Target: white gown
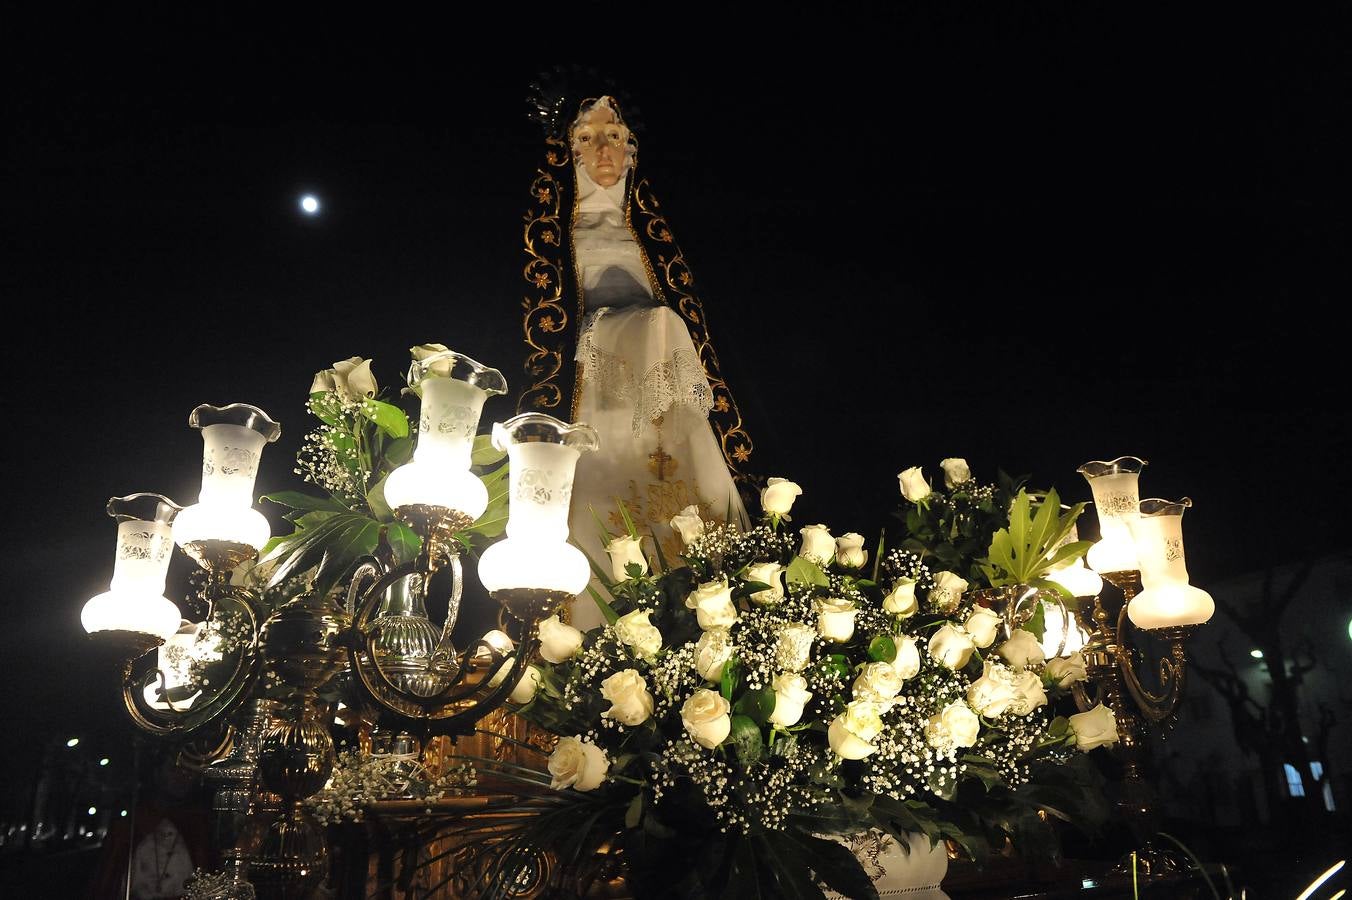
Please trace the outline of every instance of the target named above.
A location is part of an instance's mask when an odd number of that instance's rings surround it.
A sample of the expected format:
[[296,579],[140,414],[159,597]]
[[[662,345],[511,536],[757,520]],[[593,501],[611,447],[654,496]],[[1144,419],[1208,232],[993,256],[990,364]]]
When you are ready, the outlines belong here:
[[[606,571],[610,569],[595,519],[600,518],[611,535],[625,533],[617,502],[623,499],[641,534],[653,534],[669,563],[675,563],[682,544],[667,523],[686,506],[697,505],[706,518],[745,520],[745,511],[708,418],[714,399],[685,323],[674,310],[655,301],[641,252],[624,222],[624,182],[602,188],[577,168],[578,206],[572,234],[586,311],[578,343],[578,399],[574,419],[591,424],[599,432],[599,451],[583,455],[578,466],[570,515],[570,535]],[[582,629],[602,621],[593,601],[586,594],[574,604],[573,623]],[[650,560],[655,556],[650,540],[644,543]]]

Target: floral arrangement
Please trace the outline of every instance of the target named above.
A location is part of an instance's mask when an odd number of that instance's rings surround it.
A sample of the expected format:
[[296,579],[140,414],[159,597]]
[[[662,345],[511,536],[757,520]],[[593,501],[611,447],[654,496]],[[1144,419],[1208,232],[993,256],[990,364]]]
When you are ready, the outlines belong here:
[[[292,490],[265,495],[263,499],[289,508],[286,518],[295,526],[292,533],[272,539],[261,554],[260,564],[267,573],[266,586],[275,586],[300,573],[320,592],[330,591],[350,570],[356,559],[374,552],[383,534],[397,562],[412,560],[418,552],[421,540],[405,524],[398,521],[384,498],[384,484],[391,471],[411,459],[414,443],[407,414],[397,404],[400,393],[387,391],[383,400],[368,358],[352,357],[314,375],[307,407],[320,423],[305,436],[294,472],[324,492],[323,497]],[[493,449],[486,434],[476,439],[472,460],[489,493],[489,507],[474,525],[455,535],[466,546],[496,538],[504,531],[507,518],[507,465],[501,464],[506,454]],[[429,343],[410,348],[415,363],[447,349],[443,344]]]
[[584,831],[604,838],[622,834],[635,888],[643,893],[694,896],[754,895],[821,896],[820,883],[849,896],[877,896],[854,855],[831,837],[877,829],[901,839],[906,831],[953,841],[977,859],[1010,843],[1049,853],[1050,831],[1039,811],[1089,824],[1102,811],[1093,770],[1078,753],[1117,740],[1112,712],[1104,708],[1065,718],[1052,707],[1085,672],[1082,659],[1047,660],[1034,633],[1008,628],[999,611],[982,605],[976,588],[989,584],[989,549],[1010,525],[1009,491],[975,485],[961,460],[947,460],[951,494],[932,492],[917,468],[901,473],[902,494],[913,506],[906,544],[870,555],[859,533],[833,537],[826,525],[809,525],[792,534],[786,526],[799,486],[772,478],[762,494],[763,520],[751,529],[702,520],[693,506],[670,522],[684,542],[683,565],[670,567],[656,548],[656,570],[627,515],[628,534],[608,538],[610,601],[597,597],[608,624],[585,634],[554,617],[540,625],[541,663],[525,674],[514,695],[521,715],[561,737],[547,765],[553,787],[576,795],[578,804],[541,819],[522,840],[547,843]]
[[473,764],[463,763],[449,767],[438,776],[417,761],[417,754],[374,753],[365,754],[356,749],[348,749],[338,755],[331,779],[322,790],[306,799],[303,804],[321,824],[335,824],[342,821],[359,822],[364,820],[368,804],[373,801],[393,799],[417,799],[431,802],[448,795],[459,795],[473,790],[478,782]]

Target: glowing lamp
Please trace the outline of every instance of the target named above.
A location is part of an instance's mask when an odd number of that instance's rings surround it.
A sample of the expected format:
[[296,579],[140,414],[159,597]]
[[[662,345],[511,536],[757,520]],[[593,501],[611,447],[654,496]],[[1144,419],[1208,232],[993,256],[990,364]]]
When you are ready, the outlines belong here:
[[[585,555],[567,542],[569,509],[576,466],[581,453],[598,448],[597,434],[590,426],[581,423],[570,425],[542,413],[524,413],[493,427],[493,445],[509,454],[510,510],[505,539],[489,547],[482,555],[478,569],[481,580],[492,595],[523,619],[541,613],[542,606],[572,597],[584,590],[591,575]],[[525,596],[536,600],[518,603]]]
[[1139,515],[1139,475],[1147,461],[1135,457],[1125,456],[1108,462],[1094,461],[1086,463],[1077,469],[1089,482],[1100,524],[1101,538],[1089,551],[1087,556],[1089,567],[1099,573],[1108,573],[1138,570],[1138,565],[1131,524]]
[[1198,625],[1207,622],[1215,612],[1215,603],[1208,593],[1190,585],[1186,565],[1181,528],[1183,512],[1193,504],[1187,497],[1177,502],[1155,499],[1141,500],[1139,517],[1132,524],[1140,561],[1142,589],[1130,602],[1127,615],[1136,626],[1145,629]]
[[109,500],[107,511],[118,523],[114,571],[109,590],[90,599],[81,612],[81,622],[88,633],[109,632],[133,632],[164,640],[176,633],[180,621],[178,607],[163,596],[168,567],[173,547],[173,522],[180,509],[174,502],[158,494],[140,493]]
[[183,509],[174,522],[174,539],[182,547],[210,542],[247,547],[257,553],[272,535],[267,520],[253,506],[253,492],[262,448],[280,435],[280,426],[258,407],[237,403],[222,407],[200,405],[190,414],[189,425],[201,431],[204,443],[202,484],[198,503]]
[[385,498],[390,507],[423,506],[439,507],[459,513],[473,521],[483,514],[488,502],[487,492],[481,481],[470,472],[472,448],[483,406],[488,396],[506,393],[507,385],[501,373],[449,349],[413,362],[408,374],[408,384],[422,397],[418,440],[413,459],[390,474],[385,485]]

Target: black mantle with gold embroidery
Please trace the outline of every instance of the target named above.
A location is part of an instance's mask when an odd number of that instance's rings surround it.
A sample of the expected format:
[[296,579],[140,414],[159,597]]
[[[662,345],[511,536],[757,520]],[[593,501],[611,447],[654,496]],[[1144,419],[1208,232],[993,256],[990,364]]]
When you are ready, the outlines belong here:
[[[529,349],[524,368],[528,382],[518,399],[517,412],[542,411],[570,419],[575,417],[577,405],[577,366],[575,356],[584,306],[571,236],[577,201],[573,159],[565,135],[548,136],[544,165],[536,171],[524,223],[525,289],[522,303],[524,338]],[[677,311],[687,328],[711,388],[714,405],[709,418],[725,460],[741,494],[754,496],[758,480],[747,471],[755,446],[745,428],[737,403],[723,378],[693,274],[646,178],[638,177],[633,166],[626,175],[625,222],[643,254],[643,261],[655,300]]]

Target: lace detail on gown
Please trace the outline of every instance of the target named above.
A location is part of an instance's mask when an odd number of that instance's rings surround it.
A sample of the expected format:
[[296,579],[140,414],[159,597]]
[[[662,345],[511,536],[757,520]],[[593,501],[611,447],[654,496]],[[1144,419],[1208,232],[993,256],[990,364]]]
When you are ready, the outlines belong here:
[[[584,325],[577,358],[581,364],[584,390],[595,391],[600,408],[632,408],[631,427],[634,438],[640,438],[646,426],[677,405],[688,406],[704,418],[713,407],[713,396],[701,363],[680,323],[685,346],[670,346],[671,342],[662,341],[661,355],[638,353],[625,340],[630,330],[637,327],[647,334],[660,334],[674,317],[667,308],[629,309],[617,313],[609,309],[601,309],[590,315]],[[603,348],[601,344],[612,344],[608,337],[627,350],[624,354]]]

